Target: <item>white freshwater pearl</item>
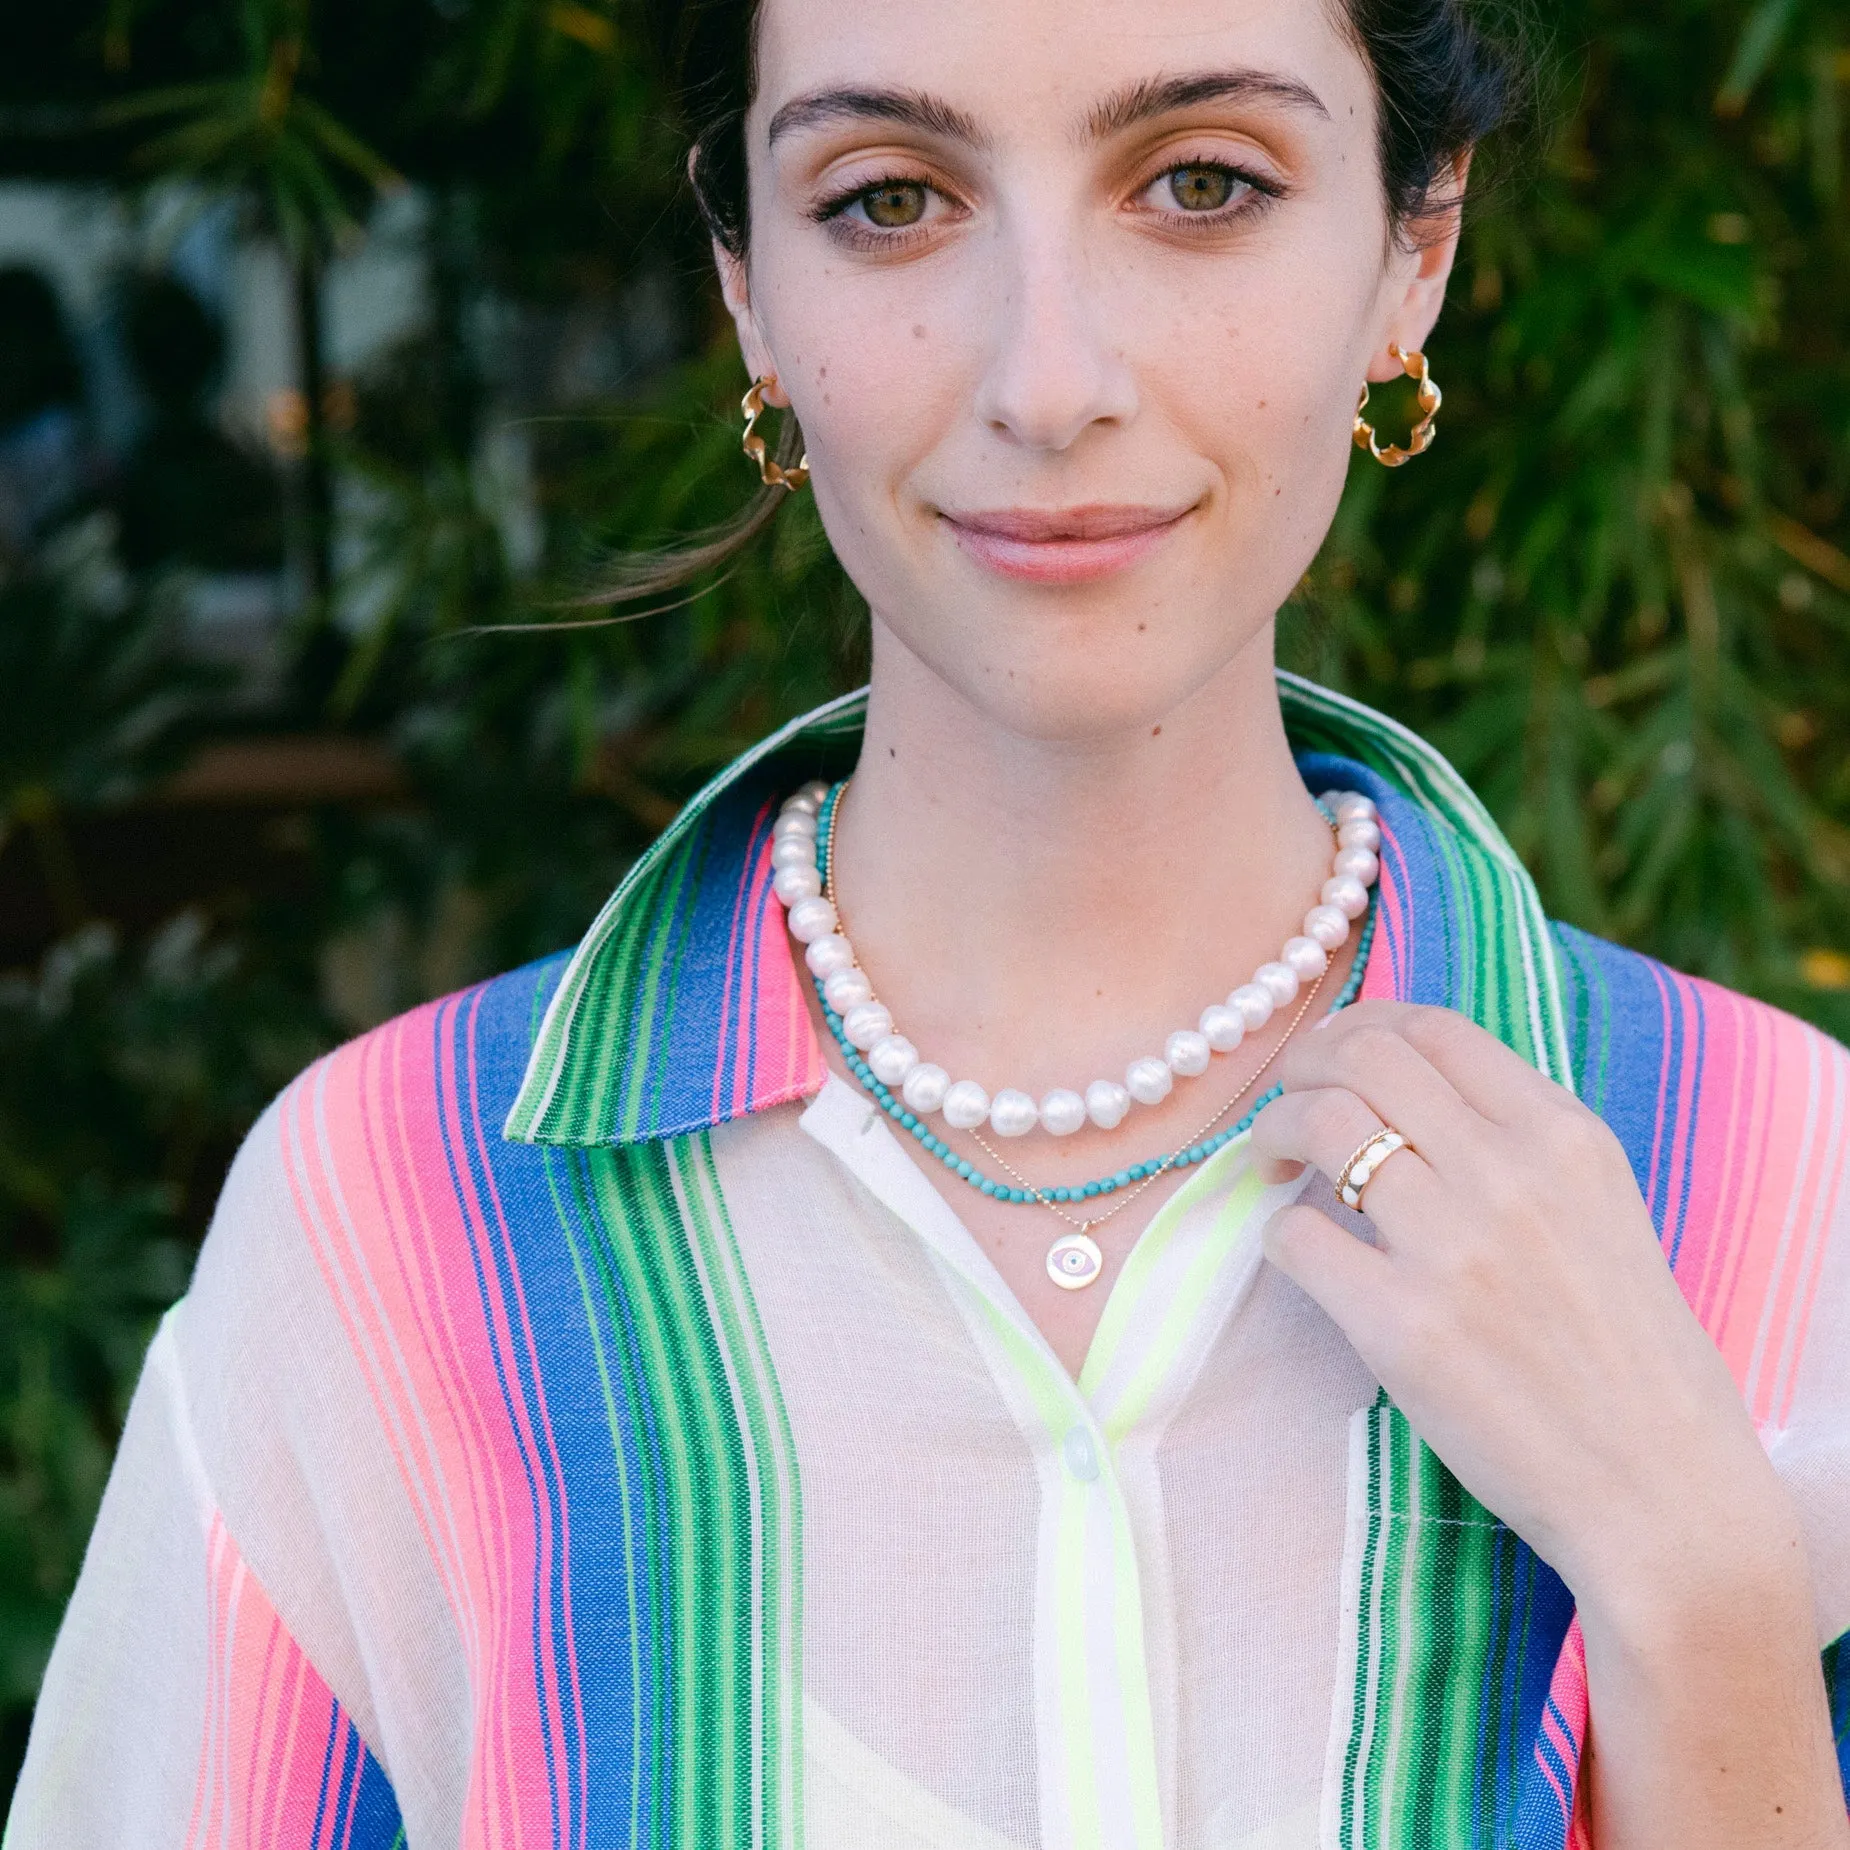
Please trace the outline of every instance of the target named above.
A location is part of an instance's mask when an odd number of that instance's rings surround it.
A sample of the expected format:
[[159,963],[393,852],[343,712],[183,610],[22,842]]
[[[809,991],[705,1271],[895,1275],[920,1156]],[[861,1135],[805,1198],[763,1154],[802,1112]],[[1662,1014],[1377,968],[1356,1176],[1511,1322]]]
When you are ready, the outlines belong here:
[[1303,922],[1305,935],[1311,937],[1327,951],[1335,951],[1349,936],[1349,920],[1338,907],[1320,903],[1306,914]]
[[944,1104],[950,1085],[949,1074],[941,1067],[928,1062],[914,1067],[903,1082],[902,1096],[905,1103],[914,1113],[929,1114],[938,1111]]
[[835,931],[838,923],[836,909],[830,901],[817,895],[797,899],[790,907],[787,922],[791,935],[800,942],[808,944]]
[[1254,975],[1254,983],[1263,989],[1276,1007],[1282,1007],[1290,1003],[1298,993],[1300,985],[1297,974],[1289,965],[1276,961],[1261,965]]
[[838,933],[830,933],[809,943],[805,952],[805,962],[814,975],[825,980],[831,973],[851,967],[854,962],[854,953],[846,938]]
[[1304,982],[1323,974],[1329,966],[1329,956],[1321,945],[1307,935],[1288,940],[1281,952],[1281,960]]
[[1347,792],[1339,799],[1335,807],[1335,813],[1339,825],[1355,821],[1374,820],[1378,813],[1376,806],[1372,800],[1359,792]]
[[840,1016],[857,1004],[873,999],[873,990],[870,979],[855,966],[834,971],[824,982],[824,996],[830,1007]]
[[795,839],[815,843],[819,830],[817,816],[804,811],[784,811],[778,818],[773,827],[773,839],[777,842]]
[[819,806],[827,796],[831,787],[828,781],[820,779],[814,779],[802,786],[797,794],[811,799]]
[[1161,1102],[1173,1088],[1173,1075],[1166,1061],[1156,1056],[1145,1056],[1131,1062],[1126,1070],[1125,1085],[1131,1096],[1146,1105],[1154,1105]]
[[1087,1118],[1086,1100],[1078,1093],[1068,1088],[1055,1088],[1044,1095],[1039,1108],[1040,1120],[1045,1129],[1054,1136],[1064,1136],[1072,1134],[1083,1128]]
[[1181,1029],[1173,1032],[1167,1037],[1164,1056],[1165,1062],[1175,1076],[1190,1077],[1197,1076],[1206,1071],[1212,1059],[1212,1048],[1205,1035],[1195,1030]]
[[1005,1088],[998,1092],[991,1103],[989,1121],[996,1133],[1004,1138],[1021,1136],[1033,1129],[1039,1120],[1039,1110],[1033,1098],[1018,1089]]
[[1255,982],[1239,986],[1227,997],[1227,1006],[1241,1015],[1249,1032],[1263,1028],[1274,1012],[1275,1005],[1269,992]]
[[1379,825],[1371,820],[1355,820],[1341,825],[1337,832],[1337,841],[1340,848],[1359,848],[1378,852],[1381,840]]
[[786,834],[774,840],[771,852],[773,869],[796,866],[813,868],[815,864],[814,838],[793,834]]
[[821,876],[812,862],[807,865],[789,866],[778,869],[773,878],[773,890],[780,901],[787,906],[793,906],[798,900],[819,895],[821,891]]
[[1336,806],[1347,793],[1339,789],[1331,788],[1320,793],[1317,800],[1334,812]]
[[1358,918],[1367,910],[1369,901],[1367,889],[1360,880],[1351,875],[1336,875],[1324,883],[1320,893],[1322,903],[1333,906],[1351,920]]
[[1116,1128],[1127,1114],[1131,1103],[1131,1096],[1125,1087],[1109,1080],[1099,1079],[1089,1084],[1084,1095],[1087,1114],[1097,1127],[1107,1130]]
[[1199,1021],[1200,1032],[1215,1052],[1226,1053],[1235,1050],[1244,1038],[1247,1026],[1243,1015],[1236,1009],[1223,1004],[1213,1004],[1203,1011]]
[[826,786],[820,795],[815,793],[815,786],[809,784],[787,799],[782,806],[782,814],[802,813],[814,817],[819,810],[822,798],[826,793]]
[[842,1017],[842,1031],[851,1044],[864,1053],[893,1032],[891,1011],[877,1001],[867,1001],[854,1006]]
[[973,1129],[985,1122],[988,1117],[990,1106],[989,1096],[981,1085],[972,1080],[960,1080],[950,1086],[943,1101],[942,1110],[946,1122],[956,1129],[965,1130]]
[[1362,849],[1344,849],[1335,856],[1332,866],[1334,876],[1351,875],[1366,885],[1372,884],[1378,876],[1379,868],[1378,857],[1372,852]]
[[902,1035],[890,1034],[874,1044],[868,1052],[868,1065],[878,1079],[889,1088],[900,1085],[919,1063],[919,1055],[913,1044]]

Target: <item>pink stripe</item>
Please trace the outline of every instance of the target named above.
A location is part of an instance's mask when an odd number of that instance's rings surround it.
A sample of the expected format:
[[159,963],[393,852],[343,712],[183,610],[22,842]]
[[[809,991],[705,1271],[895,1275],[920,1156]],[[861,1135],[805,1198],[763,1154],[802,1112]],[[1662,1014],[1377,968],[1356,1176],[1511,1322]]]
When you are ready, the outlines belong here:
[[[1667,1241],[1681,1236],[1676,1269],[1680,1285],[1741,1386],[1758,1425],[1784,1419],[1816,1292],[1826,1227],[1836,1209],[1844,1155],[1844,1055],[1797,1019],[1702,981],[1664,972],[1656,974],[1668,1023],[1680,1018],[1685,1048],[1673,1076],[1667,1056],[1661,1079],[1652,1164],[1654,1188],[1660,1175]],[[1699,1078],[1696,1042],[1703,1041]]]
[[[283,1119],[292,1186],[451,1608],[471,1674],[474,1756],[462,1841],[473,1850],[505,1850],[582,1841],[587,1819],[583,1706],[569,1604],[569,1566],[562,1520],[548,1496],[564,1497],[558,1450],[537,1376],[537,1341],[513,1259],[507,1216],[494,1188],[470,1055],[480,992],[417,1010],[328,1058],[289,1094]],[[567,1739],[577,1740],[578,1790],[567,1783]],[[562,1625],[552,1594],[555,1566],[565,1597]],[[553,1742],[553,1774],[541,1743]],[[541,1489],[529,1500],[528,1471]]]
[[787,932],[785,910],[773,891],[769,799],[753,821],[729,928],[725,973],[719,987],[721,1008],[712,1099],[713,1118],[723,1120],[815,1094],[826,1075],[822,1051],[808,1008],[806,982]]
[[1357,999],[1405,1000],[1409,988],[1407,954],[1411,921],[1402,895],[1401,871],[1404,859],[1394,835],[1385,818],[1378,818],[1382,834],[1380,866],[1375,895],[1376,929]]
[[272,1850],[275,1845],[304,1844],[319,1850],[314,1834],[330,1740],[343,1744],[350,1725],[327,1686],[278,1617],[263,1588],[248,1569],[218,1514],[213,1514],[207,1533],[207,1582],[210,1659],[207,1713],[187,1842],[188,1850]]
[[[1585,1814],[1584,1794],[1579,1777],[1583,1747],[1588,1731],[1590,1705],[1583,1636],[1577,1618],[1570,1626],[1550,1682],[1548,1699],[1543,1708],[1542,1736],[1535,1749],[1538,1766],[1561,1800],[1564,1819],[1571,1819],[1574,1832],[1569,1844],[1578,1844]],[[1563,1766],[1569,1770],[1570,1783],[1565,1789],[1543,1745],[1551,1745]]]

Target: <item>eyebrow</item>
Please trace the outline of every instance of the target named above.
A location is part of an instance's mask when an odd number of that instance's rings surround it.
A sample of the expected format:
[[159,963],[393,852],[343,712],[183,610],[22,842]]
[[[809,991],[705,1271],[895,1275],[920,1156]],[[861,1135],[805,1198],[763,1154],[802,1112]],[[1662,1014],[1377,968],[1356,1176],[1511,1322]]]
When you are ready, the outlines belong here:
[[[1110,95],[1088,112],[1084,125],[1085,138],[1100,142],[1152,118],[1209,102],[1236,100],[1263,100],[1313,112],[1328,121],[1328,111],[1314,91],[1298,80],[1248,68],[1145,79]],[[992,140],[970,114],[928,93],[906,88],[840,87],[808,94],[783,105],[770,120],[767,139],[771,145],[787,134],[839,120],[879,120],[983,149]]]
[[786,134],[838,120],[851,119],[886,121],[943,139],[959,141],[978,148],[989,146],[989,138],[970,114],[925,93],[910,89],[846,87],[826,90],[799,97],[782,106],[770,120],[767,141],[773,145]]
[[1107,97],[1087,114],[1085,132],[1089,140],[1104,140],[1149,119],[1209,102],[1258,100],[1273,102],[1315,113],[1328,121],[1330,114],[1316,93],[1299,80],[1249,68],[1218,71],[1143,80]]

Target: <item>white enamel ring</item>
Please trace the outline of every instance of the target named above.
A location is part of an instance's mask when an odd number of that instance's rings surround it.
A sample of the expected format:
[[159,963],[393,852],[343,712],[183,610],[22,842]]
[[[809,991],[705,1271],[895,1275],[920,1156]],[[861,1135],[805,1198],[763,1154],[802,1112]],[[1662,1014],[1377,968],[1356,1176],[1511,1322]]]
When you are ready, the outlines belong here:
[[1336,1177],[1335,1189],[1343,1204],[1352,1209],[1360,1209],[1364,1190],[1375,1173],[1397,1151],[1412,1147],[1398,1131],[1385,1127],[1371,1135],[1349,1158]]

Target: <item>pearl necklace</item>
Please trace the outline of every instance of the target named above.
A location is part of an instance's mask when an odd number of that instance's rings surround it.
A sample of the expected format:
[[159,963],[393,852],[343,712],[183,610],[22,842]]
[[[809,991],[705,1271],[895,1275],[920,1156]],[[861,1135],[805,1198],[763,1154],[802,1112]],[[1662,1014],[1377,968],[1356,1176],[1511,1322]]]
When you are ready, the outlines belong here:
[[[952,1129],[974,1131],[983,1124],[1003,1139],[1020,1137],[1040,1126],[1055,1136],[1071,1135],[1090,1121],[1102,1130],[1116,1129],[1135,1102],[1154,1107],[1170,1094],[1175,1080],[1205,1073],[1215,1053],[1230,1053],[1328,968],[1331,953],[1347,940],[1351,923],[1369,909],[1369,888],[1378,877],[1380,836],[1374,803],[1360,793],[1329,791],[1317,800],[1337,843],[1330,876],[1303,921],[1304,933],[1285,942],[1278,959],[1261,965],[1250,980],[1202,1012],[1196,1029],[1181,1028],[1168,1035],[1162,1055],[1144,1055],[1129,1062],[1122,1083],[1101,1077],[1080,1091],[1057,1086],[1037,1101],[1024,1090],[1005,1086],[992,1096],[974,1079],[953,1080],[944,1067],[925,1061],[877,997],[843,928],[833,897],[832,854],[825,854],[819,835],[819,813],[832,788],[817,780],[785,800],[773,829],[773,889],[788,911],[788,927],[849,1042],[884,1086],[898,1088],[908,1110],[924,1119],[939,1113]],[[835,787],[836,806],[847,786]]]
[[[823,982],[812,976],[822,1011],[849,1070],[891,1118],[953,1173],[986,1197],[1013,1204],[1039,1203],[1076,1230],[1051,1243],[1045,1265],[1051,1281],[1066,1291],[1084,1289],[1103,1274],[1103,1254],[1089,1229],[1114,1216],[1163,1173],[1203,1162],[1250,1126],[1261,1110],[1283,1092],[1276,1084],[1260,1095],[1235,1124],[1213,1129],[1254,1086],[1294,1033],[1321,987],[1321,974],[1315,978],[1284,1035],[1236,1093],[1203,1125],[1196,1141],[1165,1156],[1137,1163],[1090,1182],[1039,1188],[1015,1169],[973,1129],[969,1135],[1019,1186],[993,1181],[960,1155],[888,1090],[844,1032],[842,1019],[827,1002]],[[1359,993],[1377,920],[1372,904],[1366,914],[1351,973],[1328,1010],[1333,1016]],[[832,815],[844,784],[825,789],[818,813],[818,858],[827,875],[832,863]],[[1112,1205],[1079,1219],[1059,1204],[1090,1205],[1116,1195]]]

